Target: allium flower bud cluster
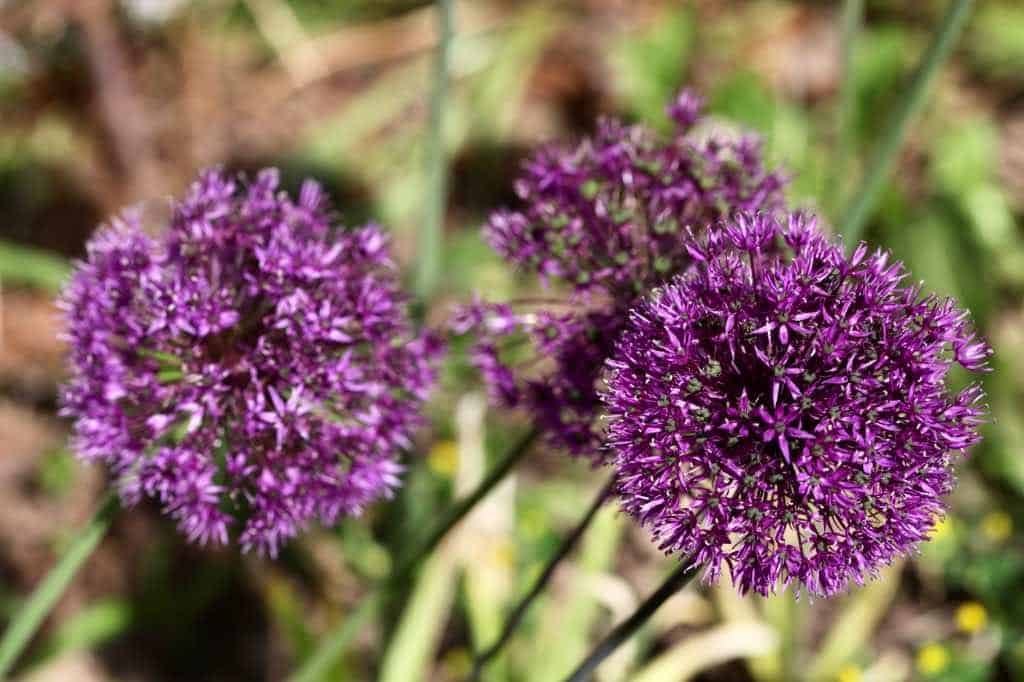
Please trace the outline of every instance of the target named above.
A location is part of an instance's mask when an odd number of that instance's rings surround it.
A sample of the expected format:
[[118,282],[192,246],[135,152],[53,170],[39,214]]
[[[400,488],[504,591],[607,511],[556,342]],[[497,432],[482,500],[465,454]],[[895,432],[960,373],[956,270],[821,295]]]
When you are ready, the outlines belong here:
[[624,508],[649,529],[666,552],[677,553],[707,567],[706,579],[715,580],[725,564],[739,589],[765,594],[794,581],[813,594],[829,595],[862,580],[926,537],[944,508],[942,497],[952,489],[954,457],[978,441],[977,426],[984,420],[983,395],[977,384],[952,393],[945,380],[954,363],[974,372],[984,371],[990,348],[971,331],[967,317],[951,300],[923,295],[920,287],[904,285],[905,273],[886,253],[859,246],[850,257],[816,230],[812,219],[792,214],[784,225],[766,214],[742,214],[685,243],[696,267],[655,291],[636,307],[607,367],[608,442]]
[[203,174],[173,211],[167,230],[153,237],[142,230],[138,217],[130,213],[95,235],[61,299],[68,323],[70,378],[61,397],[63,415],[74,418],[74,447],[83,459],[108,463],[119,480],[121,496],[128,505],[146,497],[156,498],[190,540],[226,544],[233,526],[241,547],[272,555],[312,519],[330,524],[392,491],[399,484],[398,450],[409,446],[412,430],[420,423],[419,408],[435,378],[431,362],[438,352],[436,341],[411,329],[385,236],[373,225],[349,231],[332,229],[332,214],[318,185],[307,181],[295,202],[278,189],[277,173],[268,169],[249,185],[215,170]]
[[[701,122],[699,98],[684,92],[668,110],[677,125],[674,136],[664,141],[642,126],[625,126],[613,120],[603,121],[596,136],[569,150],[548,148],[528,161],[515,187],[523,207],[495,212],[484,229],[485,237],[503,257],[548,283],[569,288],[568,297],[551,305],[529,306],[527,310],[477,302],[460,313],[454,328],[461,333],[474,328],[481,338],[471,356],[495,394],[506,405],[523,404],[555,442],[573,452],[596,456],[600,448],[596,418],[600,410],[595,383],[634,302],[645,292],[682,271],[692,262],[681,238],[688,227],[698,229],[741,210],[775,210],[783,207],[783,177],[765,169],[756,137],[731,139],[715,135],[699,137],[693,127]],[[530,372],[510,367],[502,350],[524,340],[532,349],[526,354]]]

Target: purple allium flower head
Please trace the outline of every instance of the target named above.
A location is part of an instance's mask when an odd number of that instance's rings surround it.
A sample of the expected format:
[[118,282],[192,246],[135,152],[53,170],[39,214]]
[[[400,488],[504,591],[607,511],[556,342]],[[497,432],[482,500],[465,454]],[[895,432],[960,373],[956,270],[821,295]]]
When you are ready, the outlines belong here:
[[250,185],[214,169],[201,175],[181,202],[175,203],[169,227],[157,237],[148,235],[132,212],[96,233],[62,296],[70,348],[70,378],[61,395],[62,413],[74,419],[74,448],[84,460],[107,462],[118,479],[122,498],[129,505],[144,497],[157,498],[192,541],[226,544],[233,525],[241,547],[272,555],[313,518],[332,525],[341,515],[355,514],[399,485],[398,450],[408,446],[412,431],[420,422],[419,407],[434,379],[432,361],[440,349],[432,336],[412,330],[384,234],[374,225],[348,231],[331,229],[333,216],[318,185],[305,182],[297,202],[278,189],[277,171],[264,170]]
[[[471,356],[495,395],[506,404],[523,404],[555,442],[575,454],[600,455],[600,440],[596,422],[601,406],[594,385],[636,298],[682,271],[692,262],[681,238],[688,227],[697,230],[741,210],[774,210],[782,208],[784,177],[764,169],[757,137],[729,138],[714,134],[697,135],[693,128],[701,122],[701,99],[684,91],[668,109],[677,131],[668,139],[661,139],[643,126],[626,126],[614,120],[602,120],[597,135],[572,149],[545,148],[528,161],[515,187],[522,204],[518,209],[494,212],[485,228],[485,238],[503,256],[523,270],[538,275],[544,284],[569,292],[529,307],[477,303],[461,312],[456,323],[457,332],[474,328],[482,337]],[[525,341],[533,348],[524,360],[529,372],[510,367],[502,350]]]
[[991,349],[970,330],[967,314],[949,300],[923,295],[919,286],[904,286],[905,272],[887,253],[860,245],[850,258],[817,231],[813,219],[800,214],[789,215],[784,227],[774,217],[742,214],[688,243],[695,267],[649,295],[634,311],[609,363],[604,392],[609,421],[608,442],[624,508],[649,529],[665,551],[684,555],[705,566],[707,580],[716,579],[725,563],[738,589],[766,594],[793,581],[812,594],[830,595],[870,575],[926,537],[944,508],[943,497],[953,488],[953,457],[979,441],[977,427],[984,420],[983,393],[977,384],[955,393],[945,386],[946,373],[957,363],[974,372],[984,371]]

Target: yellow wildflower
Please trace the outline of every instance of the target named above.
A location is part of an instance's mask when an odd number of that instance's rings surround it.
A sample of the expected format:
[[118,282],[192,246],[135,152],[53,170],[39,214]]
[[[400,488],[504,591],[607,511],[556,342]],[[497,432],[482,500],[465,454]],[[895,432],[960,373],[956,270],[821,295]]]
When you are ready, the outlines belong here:
[[929,534],[928,539],[934,541],[939,541],[949,536],[952,531],[953,522],[950,516],[943,516],[941,517],[936,517],[934,524]]
[[857,666],[851,665],[847,665],[839,671],[837,678],[837,682],[861,682],[862,678],[861,670]]
[[970,634],[976,633],[984,628],[987,624],[988,617],[986,609],[980,603],[971,601],[961,604],[956,612],[956,624],[958,629],[963,632]]
[[428,464],[431,470],[440,476],[453,477],[457,469],[459,458],[458,447],[455,442],[449,440],[435,443],[429,452],[428,457]]
[[1013,523],[1011,518],[1006,512],[1000,511],[993,511],[984,516],[981,523],[981,529],[986,538],[993,542],[1002,542],[1009,538],[1013,530]]
[[920,649],[917,655],[916,664],[919,671],[925,675],[935,675],[944,671],[947,667],[949,663],[949,654],[945,647],[937,643],[929,643]]

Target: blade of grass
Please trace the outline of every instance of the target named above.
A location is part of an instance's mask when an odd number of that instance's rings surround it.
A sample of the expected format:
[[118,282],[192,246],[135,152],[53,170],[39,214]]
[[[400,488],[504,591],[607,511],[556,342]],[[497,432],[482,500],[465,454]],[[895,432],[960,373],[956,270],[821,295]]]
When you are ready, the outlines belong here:
[[380,682],[415,682],[428,679],[435,653],[440,642],[454,596],[458,573],[457,564],[446,550],[442,549],[425,562],[417,578],[408,603],[403,610],[402,617],[382,659],[379,677]]
[[911,122],[924,106],[931,82],[950,55],[965,25],[974,0],[952,0],[941,22],[935,37],[925,53],[908,86],[906,92],[884,131],[858,190],[844,211],[840,231],[850,245],[859,240],[866,224],[875,208],[882,189],[892,170],[893,164],[905,138]]
[[472,492],[453,506],[435,530],[412,552],[406,556],[385,582],[378,584],[365,597],[353,616],[346,619],[322,639],[312,654],[289,679],[290,682],[314,682],[324,679],[351,639],[357,633],[362,622],[377,610],[386,594],[395,586],[406,583],[447,534],[503,479],[526,454],[539,435],[538,431],[531,429],[512,449],[499,464],[495,466]]
[[879,622],[886,614],[899,589],[903,563],[899,562],[884,569],[881,576],[865,586],[857,589],[843,601],[839,614],[818,649],[817,653],[806,668],[810,671],[808,678],[814,680],[835,679],[843,665],[849,662],[869,644]]
[[400,582],[408,578],[426,556],[432,552],[451,529],[458,525],[475,506],[481,500],[507,475],[529,450],[540,433],[532,428],[502,461],[492,469],[476,488],[452,507],[432,533],[401,563],[395,574],[395,579]]
[[621,645],[634,635],[639,628],[643,626],[665,601],[688,584],[699,573],[699,568],[690,561],[683,561],[668,577],[657,590],[638,607],[631,616],[614,628],[587,656],[567,679],[566,682],[583,682],[590,680],[597,667]]
[[758,600],[740,594],[734,585],[728,572],[723,572],[719,581],[712,589],[715,603],[724,624],[745,623],[765,624],[772,629],[780,643],[768,652],[747,657],[746,662],[751,676],[758,682],[774,682],[784,679],[783,670],[784,661],[781,650],[781,641],[788,633],[781,631],[777,625],[769,623],[762,613]]
[[322,639],[314,653],[306,660],[298,671],[289,678],[290,682],[315,682],[326,679],[337,661],[341,657],[349,643],[378,609],[383,594],[379,589],[375,589],[364,597],[354,611],[346,617]]
[[796,679],[800,674],[798,656],[805,638],[805,630],[807,622],[808,600],[797,600],[794,587],[790,585],[783,590],[768,597],[754,597],[759,602],[765,622],[777,632],[779,637],[779,645],[776,652],[779,669],[778,679],[785,680]]
[[60,625],[49,639],[39,647],[38,654],[27,664],[34,667],[42,664],[49,659],[57,659],[71,652],[91,649],[120,636],[131,627],[135,615],[132,606],[127,600],[119,598],[106,598],[88,606]]
[[856,105],[856,82],[853,66],[853,55],[857,38],[863,22],[864,8],[864,0],[845,0],[841,16],[841,74],[842,78],[836,112],[835,129],[836,141],[834,162],[832,166],[827,195],[833,209],[839,208],[845,199],[843,180],[846,176],[848,163],[852,154],[854,119],[854,112]]
[[0,241],[0,281],[4,281],[36,287],[52,292],[58,291],[67,279],[71,269],[70,264],[60,257],[40,250]]
[[443,230],[447,190],[447,173],[444,142],[445,115],[453,25],[452,0],[437,0],[437,28],[439,35],[430,99],[429,129],[426,141],[427,176],[424,221],[420,232],[419,249],[419,259],[416,281],[416,292],[422,306],[436,289],[440,278]]
[[[488,554],[488,540],[500,540],[500,528],[489,527],[488,522],[505,515],[511,521],[515,487],[513,478],[506,478],[494,491],[475,506],[457,532],[453,532],[444,545],[431,552],[408,582],[412,586],[408,593],[394,596],[403,600],[400,618],[385,647],[379,675],[380,682],[411,682],[428,678],[447,624],[458,582],[464,582],[468,600],[482,596],[468,591],[469,567],[487,562],[476,561],[480,554]],[[486,475],[486,439],[484,421],[487,410],[487,400],[481,394],[471,393],[459,398],[453,417],[458,453],[453,482],[455,491],[459,492],[476,487]],[[467,609],[467,624],[470,629],[474,628],[473,612]]]
[[750,658],[767,654],[778,647],[778,635],[772,628],[762,623],[746,621],[720,624],[706,631],[689,636],[650,662],[629,678],[633,682],[684,682],[701,672],[737,658]]
[[77,572],[99,544],[106,533],[119,506],[117,496],[110,492],[87,526],[76,535],[64,554],[39,585],[14,617],[0,640],[0,679],[5,679],[18,658],[48,614],[65,591]]
[[613,577],[615,564],[620,555],[628,522],[614,505],[605,505],[599,511],[581,542],[577,555],[569,561],[570,578],[546,596],[539,598],[536,606],[538,625],[528,640],[521,643],[519,656],[506,656],[520,680],[561,680],[588,651],[590,634],[608,609],[619,614],[633,606],[628,586],[620,585],[625,594],[613,595],[612,599],[602,599],[596,591],[606,589],[618,579]]
[[[503,607],[507,603],[514,582],[516,511],[519,502],[517,478],[510,475],[484,500],[478,505],[452,542],[455,547],[460,571],[459,600],[465,619],[469,642],[489,642],[499,633],[503,618]],[[488,398],[480,392],[470,392],[458,399],[453,416],[456,441],[456,454],[452,474],[453,489],[460,494],[478,484],[486,470],[486,453]],[[459,655],[460,662],[468,664],[469,658]]]
[[521,622],[530,606],[541,593],[552,577],[562,561],[574,548],[614,489],[616,479],[612,478],[600,491],[579,523],[564,539],[528,592],[522,598],[508,616],[498,637],[493,644],[476,656],[470,680],[479,680],[485,667],[502,649],[510,639]]

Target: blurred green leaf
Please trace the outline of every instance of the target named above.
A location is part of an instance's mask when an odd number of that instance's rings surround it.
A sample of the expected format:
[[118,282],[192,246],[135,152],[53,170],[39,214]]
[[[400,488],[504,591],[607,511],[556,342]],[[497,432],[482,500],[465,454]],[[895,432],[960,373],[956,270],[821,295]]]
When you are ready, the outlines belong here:
[[763,656],[778,647],[778,636],[772,628],[764,624],[750,621],[719,625],[705,631],[688,636],[649,663],[642,669],[630,677],[631,682],[684,682],[698,673],[736,658]]
[[1024,558],[1017,552],[1011,550],[988,553],[973,557],[968,561],[964,561],[963,557],[951,564],[953,576],[985,601],[998,603],[1009,590],[1013,590],[1024,578]]
[[[797,666],[809,606],[807,599],[797,600],[794,587],[792,585],[769,597],[757,597],[765,622],[772,626],[779,636],[779,644],[777,652],[777,660],[779,668],[779,680],[792,680],[797,674]],[[770,667],[761,669],[770,673]],[[751,669],[759,670],[756,665]]]
[[538,608],[540,625],[531,642],[530,652],[524,661],[524,680],[551,680],[560,679],[569,673],[587,652],[591,630],[601,610],[591,591],[592,587],[583,577],[608,570],[614,563],[626,521],[613,506],[609,506],[599,512],[582,544],[577,561],[571,563],[576,569],[576,579],[563,586],[557,584]]
[[933,161],[929,169],[938,187],[945,192],[956,194],[991,181],[995,174],[999,160],[998,153],[999,131],[991,122],[979,117],[958,120],[955,125],[950,125],[933,143]]
[[713,91],[710,98],[710,111],[761,135],[764,141],[766,162],[769,167],[780,167],[792,177],[786,193],[790,200],[801,207],[814,209],[826,183],[826,163],[828,158],[824,150],[813,145],[811,141],[821,136],[815,135],[811,119],[806,111],[776,96],[756,72],[740,69],[722,81]]
[[984,325],[994,302],[991,296],[994,275],[970,230],[966,230],[961,216],[940,202],[925,207],[923,213],[909,217],[906,223],[885,232],[885,242],[892,250],[895,256],[904,262],[915,281],[923,281],[927,290],[946,296],[952,296],[971,311],[976,322]]
[[131,627],[134,617],[133,609],[129,602],[121,598],[107,598],[89,605],[62,623],[41,647],[36,663],[61,656],[72,651],[90,649],[117,638]]
[[399,13],[420,7],[425,4],[424,0],[347,0],[343,2],[325,2],[321,0],[286,0],[288,4],[303,22],[313,28],[321,27],[330,28],[349,23],[361,21],[370,21],[390,18]]
[[373,536],[371,530],[362,518],[344,518],[341,523],[338,534],[340,538],[345,558],[363,577],[373,580],[379,580],[385,578],[392,566],[391,558],[385,547],[376,541]]
[[976,67],[984,75],[1002,79],[1010,79],[1020,82],[1024,77],[1024,8],[1020,2],[1003,2],[991,1],[982,4],[970,30],[966,43],[969,57]]
[[933,83],[949,58],[958,42],[974,4],[974,0],[949,0],[939,23],[935,28],[928,46],[906,84],[900,88],[899,101],[880,128],[877,139],[873,139],[871,155],[860,183],[840,216],[840,232],[849,242],[860,239],[868,221],[875,217],[880,197],[893,172],[896,162],[909,134],[912,122],[916,122],[930,97]]
[[690,9],[681,3],[678,7],[670,5],[642,29],[619,37],[608,52],[615,89],[631,112],[640,119],[661,128],[667,128],[669,121],[664,108],[683,84],[696,38],[695,23]]
[[41,488],[49,497],[60,497],[67,493],[75,481],[79,466],[73,454],[66,449],[61,448],[47,453],[40,458],[37,471],[37,479]]
[[878,27],[865,29],[854,50],[852,67],[854,71],[857,94],[857,106],[855,112],[856,141],[862,144],[866,140],[873,139],[899,96],[901,90],[899,86],[903,79],[912,56],[918,49],[917,40],[901,25],[890,23]]
[[456,579],[456,565],[450,556],[442,551],[434,554],[422,567],[397,628],[381,662],[380,682],[412,682],[429,679],[433,659],[452,605]]
[[922,675],[921,679],[930,682],[987,682],[993,679],[993,671],[985,661],[977,660],[962,656],[956,656],[941,673]]
[[[735,589],[728,572],[724,572],[720,582],[712,588],[716,606],[724,622],[749,622],[764,623],[758,601],[741,594]],[[762,682],[773,682],[783,679],[783,662],[780,649],[780,645],[769,651],[747,657],[747,665],[752,676]],[[787,624],[782,634],[789,636],[791,629]],[[779,631],[775,630],[776,638],[780,640]]]
[[[375,80],[373,84],[351,100],[333,116],[307,129],[301,142],[302,156],[312,162],[328,167],[333,166],[363,177],[369,177],[367,163],[374,167],[379,164],[377,151],[379,147],[371,143],[380,139],[381,128],[399,119],[422,95],[422,86],[429,66],[425,60],[415,60],[406,65],[400,66]],[[407,173],[420,176],[420,167],[415,160],[418,155],[412,159],[406,157]]]
[[116,493],[109,493],[88,523],[76,533],[56,563],[19,608],[0,639],[0,679],[6,676],[43,621],[63,594],[81,567],[91,555],[106,534],[120,506]]
[[0,241],[0,281],[33,286],[55,292],[62,287],[70,272],[70,265],[64,259],[46,252],[6,242]]
[[776,102],[772,93],[766,86],[759,75],[753,71],[740,69],[732,73],[715,87],[709,97],[710,111],[764,134],[772,130],[775,116]]
[[931,147],[933,158],[930,171],[938,190],[953,198],[973,229],[972,233],[979,245],[994,253],[1000,276],[1013,277],[1013,259],[1019,255],[1021,246],[1016,234],[1014,219],[1005,190],[1001,187],[998,174],[1000,159],[1000,132],[993,123],[981,116],[965,120],[957,119],[950,121],[944,133],[937,138]]
[[507,139],[520,119],[526,88],[550,40],[564,24],[561,16],[542,3],[531,3],[518,13],[508,27],[486,40],[466,41],[456,55],[464,60],[465,65],[472,62],[474,48],[480,55],[487,54],[486,66],[474,73],[460,97],[460,105],[454,115],[462,116],[466,136],[499,139]]
[[302,661],[311,651],[315,642],[314,635],[306,624],[305,609],[302,596],[296,586],[284,575],[271,571],[267,578],[264,591],[268,611],[271,618],[286,640],[294,658]]
[[446,277],[450,290],[465,296],[475,291],[486,292],[487,300],[505,300],[515,295],[511,274],[498,254],[482,240],[478,229],[459,230],[450,236],[445,253]]
[[1020,415],[1018,399],[1007,395],[1007,391],[1017,388],[1013,378],[1000,374],[1001,363],[996,365],[996,372],[990,384],[994,383],[992,399],[995,422],[988,427],[985,432],[986,440],[983,445],[983,456],[979,459],[983,469],[998,480],[1004,481],[1020,498],[1024,498],[1024,459],[1020,455],[1019,445],[1024,441],[1024,418]]
[[809,666],[808,680],[823,680],[835,678],[843,666],[869,645],[879,623],[885,615],[896,596],[899,587],[902,561],[883,570],[881,576],[862,587],[853,589],[853,593],[842,600],[839,612]]

